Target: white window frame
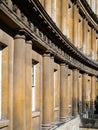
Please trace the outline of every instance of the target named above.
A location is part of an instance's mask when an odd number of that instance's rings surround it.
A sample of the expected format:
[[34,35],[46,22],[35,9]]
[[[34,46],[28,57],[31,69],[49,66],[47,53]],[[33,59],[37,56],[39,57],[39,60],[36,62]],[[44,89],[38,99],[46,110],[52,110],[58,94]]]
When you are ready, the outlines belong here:
[[56,93],[57,95],[56,86],[57,88],[56,84],[57,72],[57,70],[54,70],[54,108],[57,108],[56,103]]
[[0,45],[0,120],[1,118],[2,109],[1,111],[2,108],[2,49]]
[[33,64],[32,67],[32,112],[35,111],[36,111],[36,65]]

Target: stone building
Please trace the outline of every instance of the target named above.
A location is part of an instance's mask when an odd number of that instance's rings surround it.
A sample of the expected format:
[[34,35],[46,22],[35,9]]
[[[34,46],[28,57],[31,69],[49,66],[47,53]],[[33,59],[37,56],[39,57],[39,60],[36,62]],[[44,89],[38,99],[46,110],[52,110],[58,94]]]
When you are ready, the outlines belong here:
[[84,115],[89,108],[93,114],[95,109],[94,105],[95,99],[98,94],[98,0],[0,0],[0,130],[68,130],[79,130],[80,124],[80,119],[79,115]]

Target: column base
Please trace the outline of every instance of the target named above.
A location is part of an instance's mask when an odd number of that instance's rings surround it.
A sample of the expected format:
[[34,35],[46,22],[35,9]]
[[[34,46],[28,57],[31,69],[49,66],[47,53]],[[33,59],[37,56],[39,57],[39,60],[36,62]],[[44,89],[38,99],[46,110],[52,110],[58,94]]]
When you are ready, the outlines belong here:
[[42,130],[50,130],[52,128],[51,124],[42,124]]
[[61,117],[60,120],[62,122],[66,122],[70,120],[70,117],[68,116],[66,117]]
[[68,108],[68,115],[71,119],[72,115],[72,105],[69,105]]
[[73,112],[72,116],[77,117],[78,113],[79,112]]

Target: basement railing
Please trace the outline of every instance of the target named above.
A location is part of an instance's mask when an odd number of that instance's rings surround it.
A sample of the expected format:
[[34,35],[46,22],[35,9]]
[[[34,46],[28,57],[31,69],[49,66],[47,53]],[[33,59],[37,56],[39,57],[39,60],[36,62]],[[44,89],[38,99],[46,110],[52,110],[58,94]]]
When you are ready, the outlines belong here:
[[80,116],[81,121],[80,126],[82,128],[91,128],[98,129],[98,114],[87,113]]

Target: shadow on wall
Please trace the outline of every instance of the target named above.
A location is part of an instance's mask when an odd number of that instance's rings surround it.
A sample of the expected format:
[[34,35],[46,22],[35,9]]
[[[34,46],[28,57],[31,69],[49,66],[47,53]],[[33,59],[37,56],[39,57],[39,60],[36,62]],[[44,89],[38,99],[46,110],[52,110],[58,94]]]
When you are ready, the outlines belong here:
[[97,114],[98,114],[98,95],[96,96],[95,105],[95,109],[94,113]]

